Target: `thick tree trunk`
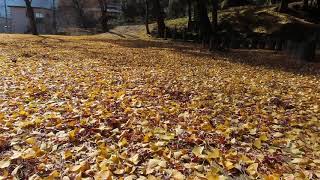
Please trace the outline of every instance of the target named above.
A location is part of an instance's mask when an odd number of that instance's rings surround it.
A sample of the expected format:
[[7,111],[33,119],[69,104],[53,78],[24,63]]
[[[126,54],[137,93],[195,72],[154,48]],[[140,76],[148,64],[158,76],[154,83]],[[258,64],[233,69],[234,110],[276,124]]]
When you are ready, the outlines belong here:
[[160,3],[160,0],[154,0],[154,4],[155,12],[157,18],[158,32],[159,37],[163,38],[165,35],[165,28],[166,28],[163,15],[163,11]]
[[107,11],[108,7],[107,0],[99,0],[99,3],[101,11],[101,16],[100,21],[102,28],[103,32],[108,32],[109,28],[108,30],[108,13]]
[[218,23],[218,0],[212,0],[212,28],[213,32],[216,32],[217,31]]
[[192,20],[192,5],[191,0],[187,0],[188,6],[188,22],[190,23]]
[[149,23],[149,0],[145,0],[145,19],[146,33],[149,34],[150,34]]
[[79,17],[79,26],[84,27],[82,28],[86,28],[87,27],[86,18],[82,7],[79,1],[80,0],[72,0],[73,2],[73,4],[75,8],[78,13]]
[[209,40],[209,38],[212,33],[212,26],[210,20],[208,16],[207,4],[206,0],[197,0],[197,7],[199,15],[200,34],[204,44],[205,42],[205,41]]
[[286,12],[288,9],[288,0],[281,0],[281,1],[278,11],[281,12]]
[[25,0],[27,11],[27,17],[28,17],[31,30],[32,34],[34,35],[38,35],[38,33],[35,19],[34,15],[34,11],[31,5],[32,0]]
[[309,0],[303,0],[303,9],[308,9],[309,4],[308,3]]

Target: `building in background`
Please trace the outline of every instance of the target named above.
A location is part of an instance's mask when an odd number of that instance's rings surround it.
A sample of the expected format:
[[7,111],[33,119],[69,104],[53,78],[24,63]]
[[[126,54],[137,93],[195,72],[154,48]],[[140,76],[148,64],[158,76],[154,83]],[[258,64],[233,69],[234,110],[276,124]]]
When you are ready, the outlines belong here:
[[[53,21],[55,18],[58,31],[63,31],[64,28],[71,28],[80,27],[79,18],[79,14],[77,10],[74,5],[73,0],[32,0],[32,6],[34,10],[38,31],[41,34],[50,34],[54,32]],[[24,0],[0,0],[0,33],[29,33],[30,30],[28,17],[27,16],[25,2]],[[81,3],[82,8],[85,15],[85,19],[88,23],[90,28],[99,28],[100,24],[101,10],[99,6],[98,0],[76,0]],[[108,0],[108,15],[110,19],[110,23],[113,23],[122,16],[122,6],[120,0]],[[55,3],[55,6],[52,4]]]
[[[26,8],[24,0],[3,0],[0,5],[1,9],[0,14],[0,32],[13,33],[27,33],[30,31],[29,22],[26,11]],[[48,34],[52,33],[52,20],[53,22],[52,0],[32,0],[32,6],[34,10],[38,31],[39,33],[44,34]]]

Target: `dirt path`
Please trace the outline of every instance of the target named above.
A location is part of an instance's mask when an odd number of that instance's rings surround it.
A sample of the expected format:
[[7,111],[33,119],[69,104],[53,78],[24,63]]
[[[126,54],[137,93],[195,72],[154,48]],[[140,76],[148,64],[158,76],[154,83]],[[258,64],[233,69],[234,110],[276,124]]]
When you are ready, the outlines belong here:
[[[145,32],[145,26],[143,25],[127,25],[125,26],[118,26],[108,32],[109,33],[102,34],[102,36],[105,36],[109,38],[116,39],[128,39],[132,40],[137,39],[150,39],[150,38]],[[151,28],[151,25],[150,26]]]

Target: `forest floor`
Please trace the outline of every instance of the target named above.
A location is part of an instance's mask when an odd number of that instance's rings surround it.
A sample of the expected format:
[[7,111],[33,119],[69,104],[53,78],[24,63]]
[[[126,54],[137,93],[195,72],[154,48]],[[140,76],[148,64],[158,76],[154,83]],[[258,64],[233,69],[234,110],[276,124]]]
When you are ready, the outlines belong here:
[[58,178],[73,179],[83,177],[101,179],[121,178],[130,179],[218,179],[236,179],[265,178],[269,180],[282,178],[287,179],[320,179],[320,64],[301,64],[292,62],[290,58],[278,53],[262,50],[238,50],[227,53],[215,52],[210,54],[191,44],[174,43],[169,41],[156,41],[116,39],[110,39],[101,35],[76,37],[54,36],[0,35],[0,176],[5,179],[15,177],[22,179]]

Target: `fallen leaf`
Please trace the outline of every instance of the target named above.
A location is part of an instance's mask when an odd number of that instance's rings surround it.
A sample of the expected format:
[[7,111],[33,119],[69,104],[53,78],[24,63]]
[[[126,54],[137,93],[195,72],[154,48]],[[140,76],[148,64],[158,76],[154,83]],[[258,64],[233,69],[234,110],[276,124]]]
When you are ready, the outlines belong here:
[[193,154],[198,157],[202,157],[202,155],[204,148],[203,146],[198,146],[196,147],[192,150],[192,152]]
[[283,134],[279,132],[277,132],[273,134],[273,138],[274,137],[278,138],[283,136]]
[[6,168],[10,166],[11,163],[10,160],[4,159],[0,161],[0,169]]
[[256,174],[257,174],[258,164],[259,163],[253,163],[255,164],[251,164],[246,170],[247,173],[252,176]]
[[227,167],[227,170],[233,169],[234,168],[234,164],[233,163],[229,161],[225,161],[225,164],[224,162],[226,169]]
[[260,139],[256,139],[254,142],[254,146],[258,149],[261,149],[262,145],[262,144]]
[[219,158],[221,156],[220,151],[219,149],[214,149],[208,152],[207,153],[207,158],[212,159]]
[[139,162],[139,154],[137,154],[133,155],[133,156],[129,158],[129,161],[133,163],[135,165],[137,165]]
[[185,178],[185,177],[180,171],[173,169],[172,172],[172,178],[175,180],[184,180]]

